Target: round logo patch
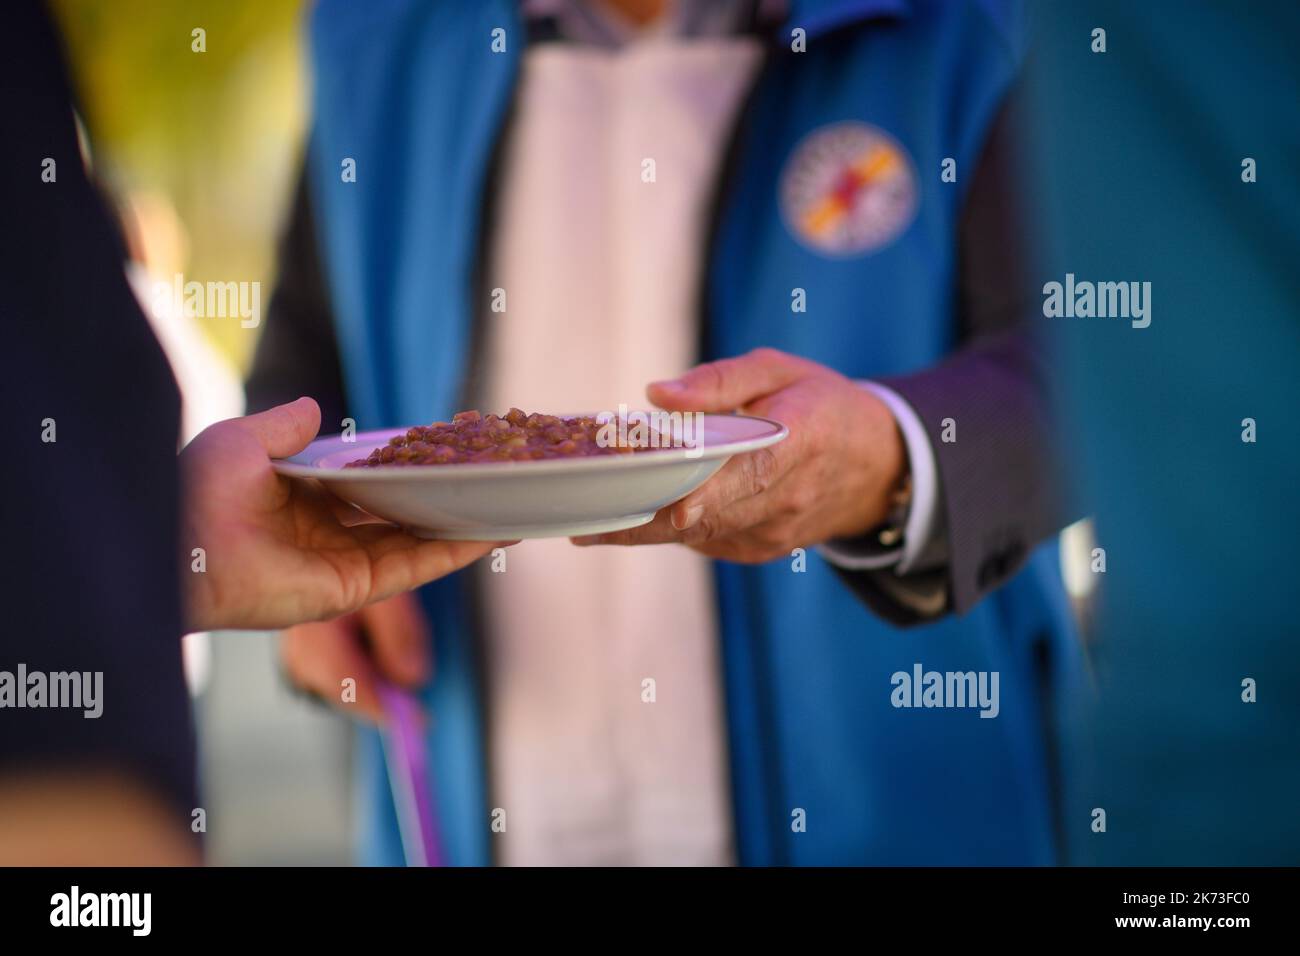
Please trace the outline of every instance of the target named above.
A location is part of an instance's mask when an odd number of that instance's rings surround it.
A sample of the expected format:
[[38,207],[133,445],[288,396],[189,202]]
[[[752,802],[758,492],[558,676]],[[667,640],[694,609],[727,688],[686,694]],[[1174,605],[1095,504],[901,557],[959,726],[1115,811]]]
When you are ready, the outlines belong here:
[[780,205],[787,227],[802,243],[821,253],[836,256],[855,256],[879,250],[897,238],[911,223],[917,210],[917,180],[912,162],[901,145],[880,128],[862,122],[843,122],[817,129],[801,140],[788,160],[780,183]]

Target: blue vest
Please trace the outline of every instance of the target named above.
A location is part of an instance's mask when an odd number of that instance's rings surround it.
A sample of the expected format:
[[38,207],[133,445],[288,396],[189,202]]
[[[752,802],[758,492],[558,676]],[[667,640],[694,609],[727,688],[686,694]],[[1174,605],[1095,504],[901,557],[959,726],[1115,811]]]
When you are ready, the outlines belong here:
[[[746,864],[1046,864],[1057,854],[1048,741],[1051,710],[1073,686],[1078,660],[1051,544],[1040,550],[1017,577],[966,615],[903,632],[873,616],[815,553],[800,574],[786,560],[758,566],[715,563],[737,853]],[[974,170],[987,129],[1019,67],[1018,26],[1000,4],[903,0],[795,2],[755,89],[744,127],[728,164],[704,291],[705,358],[733,355],[763,344],[808,357],[858,379],[895,375],[934,364],[955,346],[955,239],[966,173]],[[454,412],[481,290],[476,287],[481,211],[491,157],[508,112],[525,34],[515,3],[323,0],[311,20],[316,119],[308,158],[351,405],[362,429],[434,420]],[[895,240],[867,256],[824,256],[796,238],[782,218],[778,184],[791,153],[810,132],[851,119],[889,133],[915,169],[918,192],[915,216]],[[423,590],[436,634],[437,676],[426,697],[436,719],[430,738],[444,840],[453,863],[478,864],[490,861],[490,804],[485,777],[480,693],[465,576],[455,575]],[[935,671],[998,671],[1001,714],[982,720],[974,709],[900,708],[891,705],[892,675],[918,664]],[[401,862],[376,740],[365,734],[361,769],[368,805],[362,843],[368,862]],[[790,53],[790,29],[806,30],[807,53]],[[958,184],[940,182],[945,157],[957,160]],[[791,313],[791,289],[806,289],[807,313]],[[345,158],[356,162],[356,182],[341,181]],[[491,50],[496,29],[504,30],[505,53]]]

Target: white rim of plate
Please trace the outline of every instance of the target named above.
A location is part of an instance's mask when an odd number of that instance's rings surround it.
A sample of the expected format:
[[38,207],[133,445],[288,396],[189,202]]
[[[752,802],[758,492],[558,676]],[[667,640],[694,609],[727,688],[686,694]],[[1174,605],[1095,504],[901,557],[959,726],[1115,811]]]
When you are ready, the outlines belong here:
[[[338,444],[340,435],[317,438],[301,452],[288,458],[271,460],[276,472],[290,477],[374,481],[408,480],[416,476],[429,480],[452,480],[458,477],[486,477],[517,473],[518,469],[526,469],[530,473],[561,473],[625,469],[691,461],[706,461],[763,449],[784,440],[789,434],[788,427],[777,421],[756,416],[706,413],[706,419],[739,419],[769,425],[771,430],[755,437],[707,445],[698,453],[687,447],[656,449],[625,455],[609,455],[525,461],[506,461],[440,465],[356,468],[320,467],[310,462],[317,456],[312,450],[325,443]],[[385,439],[407,431],[409,427],[382,429],[358,433],[354,445],[369,444],[372,438]]]

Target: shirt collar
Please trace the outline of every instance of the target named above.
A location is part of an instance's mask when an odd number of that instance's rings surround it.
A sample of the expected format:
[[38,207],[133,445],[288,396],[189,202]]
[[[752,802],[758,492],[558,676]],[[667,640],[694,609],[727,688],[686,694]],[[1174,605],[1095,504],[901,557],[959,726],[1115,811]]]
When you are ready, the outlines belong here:
[[642,36],[659,35],[694,38],[732,36],[753,31],[765,25],[772,27],[779,25],[789,10],[789,0],[674,0],[662,21],[640,31],[596,0],[519,0],[521,13],[532,29],[540,29],[548,37],[586,44],[610,47],[618,47]]
[[[736,10],[757,8],[757,15],[763,22],[776,23],[783,19],[786,29],[803,28],[810,37],[853,23],[873,19],[902,19],[911,13],[911,0],[755,0],[732,0],[728,6]],[[609,20],[593,9],[582,9],[584,0],[519,0],[526,20],[551,19],[563,35],[576,41],[616,45],[626,38],[617,36]],[[672,14],[679,24],[700,21],[699,14],[718,4],[718,0],[676,0],[677,8]]]

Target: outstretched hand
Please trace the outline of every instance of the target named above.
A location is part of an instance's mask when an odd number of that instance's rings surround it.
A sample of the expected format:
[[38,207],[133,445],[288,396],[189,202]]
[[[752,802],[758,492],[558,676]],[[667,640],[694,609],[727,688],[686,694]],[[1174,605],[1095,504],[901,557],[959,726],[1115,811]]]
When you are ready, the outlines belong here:
[[[312,399],[304,398],[261,413],[217,423],[199,434],[179,455],[185,492],[180,528],[188,630],[274,628],[335,617],[455,571],[502,543],[423,540],[384,523],[352,523],[347,507],[315,482],[284,478],[273,471],[270,460],[298,453],[318,434],[320,410]],[[194,549],[202,549],[203,571],[195,571]]]
[[685,498],[661,510],[651,522],[633,529],[573,539],[578,545],[683,543],[710,557],[748,563],[763,562],[832,538],[858,536],[884,520],[907,464],[906,449],[891,412],[878,397],[826,366],[772,349],[761,348],[744,355],[696,366],[675,381],[651,383],[646,394],[661,409],[726,413],[735,410],[779,420],[789,427],[789,438],[776,445],[733,457],[718,473]]

